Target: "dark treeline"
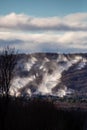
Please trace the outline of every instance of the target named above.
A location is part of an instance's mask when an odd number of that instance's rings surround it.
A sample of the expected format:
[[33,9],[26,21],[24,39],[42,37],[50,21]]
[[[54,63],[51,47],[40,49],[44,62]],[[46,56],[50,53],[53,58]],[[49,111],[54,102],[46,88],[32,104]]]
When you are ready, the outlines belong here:
[[[16,100],[10,99],[9,102],[8,106],[8,110],[4,115],[5,110],[4,98],[0,98],[0,130],[87,130],[87,111],[75,110],[65,110],[57,109],[52,102],[48,102],[45,100],[38,99],[34,99],[30,101],[23,101],[23,99],[19,98],[14,99]],[[2,116],[5,115],[4,119],[5,120],[1,119],[4,117]]]

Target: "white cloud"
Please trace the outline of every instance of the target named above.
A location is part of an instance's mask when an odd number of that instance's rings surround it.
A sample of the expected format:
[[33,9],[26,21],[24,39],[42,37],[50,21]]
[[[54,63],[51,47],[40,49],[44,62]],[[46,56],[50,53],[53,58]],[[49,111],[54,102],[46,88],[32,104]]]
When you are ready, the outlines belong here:
[[12,30],[30,31],[87,31],[87,13],[78,13],[69,15],[62,17],[48,17],[44,18],[34,17],[23,14],[18,14],[12,13],[10,14],[9,14],[5,16],[0,16],[0,29],[5,30],[5,29]]
[[87,13],[82,13],[70,14],[66,16],[62,17],[50,17],[42,18],[34,17],[23,14],[18,14],[12,13],[5,16],[0,16],[0,47],[3,46],[8,45],[15,46],[17,49],[25,51],[25,52],[29,50],[30,52],[47,51],[53,51],[57,52],[58,50],[63,52],[86,51],[87,49]]
[[59,34],[55,33],[41,33],[35,34],[19,33],[13,32],[15,33],[7,32],[0,32],[0,45],[2,45],[9,44],[14,46],[18,49],[22,50],[27,51],[29,50],[30,52],[43,51],[47,50],[50,51],[56,51],[60,49],[64,51],[65,48],[65,50],[68,49],[87,49],[87,32],[67,32]]

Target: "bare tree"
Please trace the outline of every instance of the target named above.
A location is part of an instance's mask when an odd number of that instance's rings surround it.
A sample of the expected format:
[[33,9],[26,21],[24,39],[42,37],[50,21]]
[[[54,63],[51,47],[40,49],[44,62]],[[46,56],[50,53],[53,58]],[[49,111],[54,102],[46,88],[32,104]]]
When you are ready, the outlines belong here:
[[16,63],[17,63],[17,54],[15,50],[15,48],[10,48],[8,45],[7,47],[1,50],[0,55],[0,96],[1,94],[3,98],[1,99],[3,100],[0,100],[1,101],[0,104],[1,110],[0,108],[1,112],[0,110],[1,114],[0,115],[1,125],[1,129],[4,130],[5,130],[5,119],[8,112],[9,100],[10,99],[9,96],[9,90],[11,85],[11,81],[14,75],[14,72],[16,71],[14,71]]
[[8,46],[1,51],[0,60],[0,89],[2,96],[6,96],[8,99],[10,86],[11,85],[11,81],[14,75],[14,69],[17,62],[17,54],[15,50],[15,48],[11,48]]

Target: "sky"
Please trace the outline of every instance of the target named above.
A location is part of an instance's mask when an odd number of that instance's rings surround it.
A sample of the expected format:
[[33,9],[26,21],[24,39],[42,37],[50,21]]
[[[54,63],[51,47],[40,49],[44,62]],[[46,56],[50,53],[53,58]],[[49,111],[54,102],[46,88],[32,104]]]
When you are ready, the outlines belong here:
[[76,53],[83,52],[87,52],[87,0],[0,0],[0,49],[8,45],[14,47],[21,52],[27,53],[38,52],[42,52],[71,53],[78,52]]

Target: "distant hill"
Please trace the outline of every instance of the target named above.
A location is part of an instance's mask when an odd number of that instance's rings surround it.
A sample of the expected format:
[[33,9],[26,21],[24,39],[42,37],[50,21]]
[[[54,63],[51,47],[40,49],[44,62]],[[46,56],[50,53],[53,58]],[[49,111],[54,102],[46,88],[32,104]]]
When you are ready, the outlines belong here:
[[87,54],[66,54],[48,53],[34,53],[32,54],[20,54],[18,55],[17,64],[15,68],[15,76],[13,80],[11,85],[10,94],[16,96],[20,96],[20,95],[24,96],[41,95],[50,95],[62,97],[68,95],[66,96],[70,95],[69,96],[73,94],[74,96],[74,94],[87,96]]

